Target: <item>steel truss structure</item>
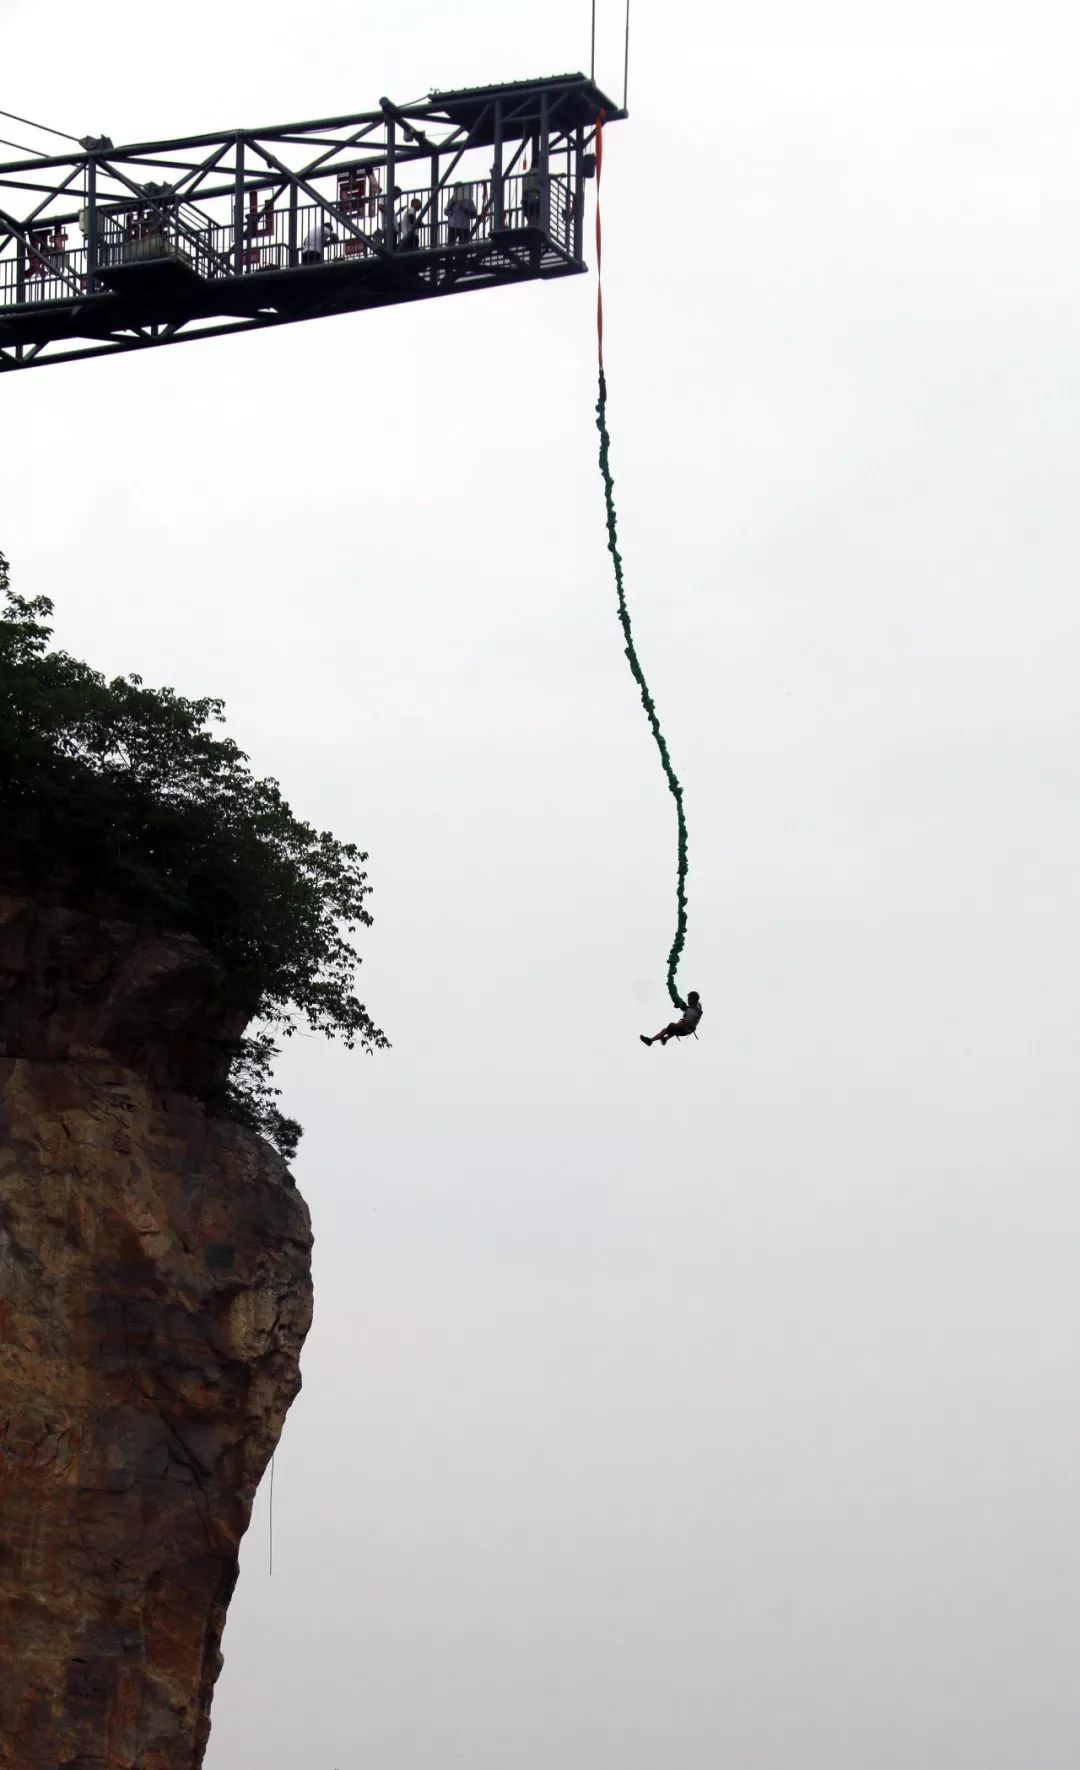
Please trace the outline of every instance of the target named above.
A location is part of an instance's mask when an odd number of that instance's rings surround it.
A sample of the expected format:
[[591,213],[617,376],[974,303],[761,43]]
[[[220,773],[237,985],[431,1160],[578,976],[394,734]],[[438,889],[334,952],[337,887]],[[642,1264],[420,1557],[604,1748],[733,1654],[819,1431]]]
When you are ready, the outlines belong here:
[[74,155],[24,159],[0,165],[0,372],[173,343],[485,287],[583,272],[584,184],[595,168],[591,148],[598,120],[615,121],[625,116],[587,76],[573,75],[442,93],[402,106],[383,97],[376,112],[115,148],[107,138],[86,138]]

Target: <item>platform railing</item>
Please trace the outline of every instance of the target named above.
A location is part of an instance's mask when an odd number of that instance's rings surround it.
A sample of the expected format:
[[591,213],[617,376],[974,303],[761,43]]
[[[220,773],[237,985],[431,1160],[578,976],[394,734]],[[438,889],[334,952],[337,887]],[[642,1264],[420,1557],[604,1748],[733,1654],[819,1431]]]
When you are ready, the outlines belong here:
[[[322,263],[343,263],[384,257],[387,251],[407,259],[412,250],[450,252],[467,260],[471,252],[494,243],[501,252],[512,248],[516,234],[536,245],[537,235],[571,256],[575,237],[573,185],[565,177],[525,172],[502,179],[501,202],[491,180],[463,184],[476,213],[469,219],[468,240],[451,242],[449,216],[455,188],[442,186],[436,193],[434,214],[430,186],[400,191],[388,240],[386,197],[378,196],[349,218],[366,238],[358,237],[342,225],[333,203],[292,205],[287,198],[263,201],[245,214],[238,264],[235,224],[217,221],[195,209],[159,210],[142,215],[98,209],[94,271],[166,258],[184,262],[206,281]],[[0,259],[0,307],[70,301],[88,292],[88,249],[80,233],[78,246],[67,246],[71,230],[56,228],[36,234],[36,244],[11,243]],[[414,198],[420,205],[415,231],[406,220]]]
[[86,291],[87,255],[84,245],[70,250],[65,243],[32,248],[23,244],[8,256],[0,258],[0,306],[56,301],[73,300]]

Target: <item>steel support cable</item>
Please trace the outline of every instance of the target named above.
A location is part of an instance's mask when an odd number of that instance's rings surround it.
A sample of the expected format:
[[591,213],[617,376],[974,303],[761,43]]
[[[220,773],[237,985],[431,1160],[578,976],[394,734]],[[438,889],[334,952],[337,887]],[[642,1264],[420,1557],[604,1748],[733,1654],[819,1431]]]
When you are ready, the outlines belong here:
[[13,113],[9,113],[4,110],[0,109],[0,115],[9,119],[25,125],[73,142],[77,145],[82,145],[79,139],[67,132],[59,131]]
[[678,992],[676,976],[685,941],[687,922],[686,884],[688,868],[687,833],[682,787],[676,775],[648,685],[637,655],[625,593],[622,560],[618,542],[613,480],[610,469],[610,441],[606,418],[607,390],[603,358],[602,237],[600,200],[603,142],[603,115],[598,119],[595,138],[597,191],[596,220],[598,377],[599,393],[595,417],[600,437],[599,462],[604,485],[608,543],[613,562],[617,596],[618,615],[626,643],[624,648],[659,753],[667,784],[675,802],[677,819],[677,926],[667,962],[667,989],[672,1002],[682,1010],[687,1006]]

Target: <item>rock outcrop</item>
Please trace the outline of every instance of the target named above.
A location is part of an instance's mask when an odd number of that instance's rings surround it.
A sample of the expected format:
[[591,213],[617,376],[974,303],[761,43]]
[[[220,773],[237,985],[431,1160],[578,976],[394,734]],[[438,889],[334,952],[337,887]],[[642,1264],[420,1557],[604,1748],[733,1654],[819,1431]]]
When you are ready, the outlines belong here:
[[203,1758],[223,1624],[255,1492],[300,1383],[298,1357],[311,1319],[310,1218],[283,1162],[255,1133],[208,1115],[199,1100],[220,1069],[224,1041],[242,1030],[245,1012],[229,998],[221,972],[195,942],[104,915],[82,913],[0,896],[0,1765],[5,1770],[197,1770]]

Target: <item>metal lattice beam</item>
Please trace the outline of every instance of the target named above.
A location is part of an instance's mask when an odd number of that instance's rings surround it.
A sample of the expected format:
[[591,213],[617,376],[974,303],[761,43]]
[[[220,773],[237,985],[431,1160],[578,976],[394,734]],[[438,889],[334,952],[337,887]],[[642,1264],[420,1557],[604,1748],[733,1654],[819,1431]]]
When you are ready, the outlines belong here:
[[398,105],[383,97],[376,112],[115,147],[103,139],[78,152],[0,163],[0,372],[277,325],[370,307],[583,272],[581,220],[592,136],[598,119],[617,121],[622,114],[585,75],[434,94],[420,104]]

